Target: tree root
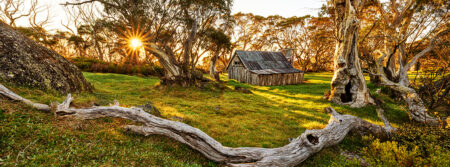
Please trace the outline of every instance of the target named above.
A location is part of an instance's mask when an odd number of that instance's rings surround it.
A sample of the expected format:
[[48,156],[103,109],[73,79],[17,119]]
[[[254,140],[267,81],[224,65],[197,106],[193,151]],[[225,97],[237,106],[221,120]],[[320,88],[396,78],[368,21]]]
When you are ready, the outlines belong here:
[[39,110],[48,111],[52,109],[55,114],[59,117],[72,117],[80,119],[94,119],[108,117],[122,118],[142,123],[142,126],[128,125],[124,127],[126,130],[147,136],[150,135],[164,135],[185,144],[198,151],[207,158],[214,161],[224,163],[230,166],[237,166],[241,167],[252,166],[294,166],[299,164],[312,155],[327,147],[335,145],[342,141],[349,131],[354,130],[361,131],[373,134],[379,137],[385,137],[389,134],[391,129],[370,123],[360,118],[349,115],[342,115],[336,112],[332,107],[324,108],[331,116],[327,126],[323,129],[311,130],[307,130],[296,138],[291,140],[289,144],[278,148],[267,148],[245,147],[234,148],[226,147],[202,131],[189,125],[180,122],[172,121],[157,117],[146,112],[141,108],[130,107],[132,108],[120,107],[117,101],[113,104],[109,106],[103,106],[79,109],[69,107],[73,99],[69,93],[64,103],[53,103],[52,107],[42,104],[32,102],[8,90],[7,88],[0,84],[0,94],[1,94],[11,99],[21,101]]

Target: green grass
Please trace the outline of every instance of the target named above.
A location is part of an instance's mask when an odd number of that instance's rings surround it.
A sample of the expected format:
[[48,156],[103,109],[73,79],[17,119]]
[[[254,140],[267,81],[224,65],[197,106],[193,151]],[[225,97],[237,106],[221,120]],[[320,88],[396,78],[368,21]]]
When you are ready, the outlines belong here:
[[[382,124],[378,118],[374,107],[370,106],[358,109],[335,105],[322,98],[324,91],[329,90],[332,73],[314,73],[305,75],[306,84],[297,85],[264,87],[239,83],[234,80],[228,80],[226,76],[221,76],[226,83],[227,89],[221,90],[210,87],[202,89],[198,88],[167,87],[159,86],[159,79],[154,77],[142,77],[113,74],[84,73],[85,77],[95,88],[95,92],[75,94],[74,105],[81,107],[93,104],[107,105],[116,99],[124,106],[134,106],[152,102],[161,112],[163,117],[174,120],[180,120],[205,132],[226,146],[233,147],[279,147],[288,143],[288,139],[296,137],[307,129],[324,128],[330,118],[322,109],[332,105],[339,113],[355,115],[374,123]],[[50,114],[34,110],[20,103],[0,99],[0,165],[51,166],[127,166],[131,165],[142,166],[214,166],[221,165],[207,160],[200,154],[184,145],[165,137],[159,136],[144,137],[123,132],[121,126],[134,123],[126,120],[109,118],[87,121],[81,121],[55,118]],[[354,163],[339,154],[342,149],[356,152],[364,146],[361,137],[349,136],[338,146],[326,149],[306,161],[302,166],[341,166]],[[43,103],[64,100],[65,95],[33,89],[8,85],[13,91],[26,98]],[[409,120],[403,105],[398,105],[387,97],[380,96],[385,101],[386,117],[396,126]],[[247,87],[254,94],[245,94],[233,90],[234,86]],[[372,92],[376,89],[369,84]]]

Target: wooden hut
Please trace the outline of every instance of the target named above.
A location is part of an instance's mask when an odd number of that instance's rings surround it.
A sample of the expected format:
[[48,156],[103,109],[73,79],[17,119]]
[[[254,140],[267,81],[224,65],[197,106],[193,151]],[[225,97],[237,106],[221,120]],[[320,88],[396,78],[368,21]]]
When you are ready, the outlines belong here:
[[[294,68],[288,60],[288,58],[281,52],[250,51],[243,51],[237,50],[234,54],[229,63],[227,67],[228,75],[229,79],[234,79],[238,81],[255,85],[265,86],[284,85],[299,84],[303,82],[304,72]],[[287,56],[290,58],[290,55]]]

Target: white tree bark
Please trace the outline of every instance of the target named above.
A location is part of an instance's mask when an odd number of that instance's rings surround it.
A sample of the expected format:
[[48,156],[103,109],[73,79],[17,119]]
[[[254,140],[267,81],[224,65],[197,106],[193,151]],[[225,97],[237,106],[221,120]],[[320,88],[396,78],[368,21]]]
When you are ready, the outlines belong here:
[[53,103],[52,107],[44,104],[35,103],[19,96],[0,84],[0,94],[1,94],[11,99],[21,101],[29,105],[41,110],[47,111],[51,108],[56,115],[62,117],[72,117],[80,119],[95,119],[105,117],[113,117],[126,119],[141,123],[143,126],[129,125],[123,127],[127,130],[144,135],[164,135],[185,144],[198,151],[207,158],[214,161],[225,163],[230,166],[237,166],[241,167],[254,166],[294,166],[299,164],[315,153],[319,152],[323,148],[338,144],[342,141],[349,131],[353,130],[370,133],[379,136],[384,136],[390,133],[391,129],[370,123],[357,117],[349,115],[342,115],[338,113],[333,109],[329,107],[325,109],[331,116],[328,125],[323,129],[311,130],[307,130],[288,144],[282,147],[276,148],[266,148],[246,147],[232,148],[224,146],[222,144],[198,129],[180,122],[172,121],[157,117],[146,112],[140,108],[130,108],[120,107],[117,101],[113,105],[109,106],[94,107],[82,109],[71,108],[70,104],[73,99],[69,93],[63,104]]
[[[409,83],[401,80],[397,83],[390,80],[388,78],[384,72],[383,68],[381,64],[383,60],[388,56],[379,50],[382,55],[376,62],[377,66],[377,70],[378,70],[376,75],[380,76],[381,84],[389,87],[401,93],[402,98],[405,100],[408,106],[408,113],[411,118],[416,121],[436,126],[438,126],[440,123],[439,119],[431,116],[427,114],[427,110],[422,100],[419,96],[414,89],[409,87]],[[404,66],[408,67],[411,64],[415,63],[418,58],[419,57],[424,54],[423,50],[422,52],[415,56],[411,62]],[[404,81],[408,77],[406,72],[403,72],[399,74]],[[402,68],[406,71],[406,68],[404,67]],[[428,50],[429,48],[425,49]]]
[[152,43],[148,45],[150,46],[149,47],[158,59],[160,63],[164,68],[166,72],[166,76],[164,76],[168,79],[175,80],[176,78],[181,76],[182,74],[181,68],[175,64],[175,60],[174,60],[173,56],[167,54],[162,51],[161,50],[156,44]]
[[331,92],[329,98],[329,100],[335,103],[345,105],[349,105],[353,107],[362,107],[368,104],[374,104],[373,100],[370,96],[362,71],[359,58],[358,41],[359,21],[356,16],[356,9],[359,5],[359,0],[334,0],[333,2],[335,10],[335,20],[339,26],[336,35],[338,39],[336,45],[336,49],[334,57],[334,75],[331,84]]
[[[382,55],[376,62],[376,74],[372,74],[379,76],[381,84],[390,87],[395,92],[399,92],[398,95],[402,97],[408,105],[408,113],[412,119],[416,121],[433,125],[440,125],[440,120],[427,114],[427,109],[423,103],[423,101],[413,88],[411,88],[407,72],[418,60],[420,58],[429,52],[434,48],[437,37],[448,35],[449,29],[439,23],[442,21],[444,23],[448,22],[448,17],[444,17],[441,21],[435,20],[435,25],[428,25],[420,23],[415,25],[412,25],[414,13],[418,11],[422,5],[417,5],[418,1],[409,0],[407,1],[395,1],[390,1],[391,13],[387,13],[381,1],[377,1],[375,2],[380,12],[384,27],[384,31],[383,35],[385,36],[384,52],[379,51]],[[429,31],[428,35],[434,33],[441,28],[441,30],[437,32],[435,36],[431,38],[429,44],[426,48],[416,55],[408,62],[406,61],[408,56],[406,54],[406,41],[411,38],[415,40],[416,37],[411,36],[412,33],[418,29],[427,30]],[[424,12],[421,17],[436,17]],[[387,58],[387,63],[384,69],[382,63],[382,62]],[[397,57],[397,61],[395,61],[397,48],[398,48]],[[402,9],[398,9],[399,5],[404,6]],[[416,18],[420,20],[424,18]],[[397,66],[399,70],[395,70]]]

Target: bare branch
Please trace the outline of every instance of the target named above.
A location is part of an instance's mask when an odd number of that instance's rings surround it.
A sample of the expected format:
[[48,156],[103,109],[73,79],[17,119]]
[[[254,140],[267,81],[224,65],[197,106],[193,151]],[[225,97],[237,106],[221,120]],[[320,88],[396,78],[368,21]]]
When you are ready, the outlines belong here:
[[[50,6],[46,5],[48,6],[37,6],[33,8],[32,7],[31,13],[28,19],[30,24],[33,28],[44,29],[45,25],[49,24],[51,21]],[[46,12],[46,14],[44,18],[41,14],[42,12]],[[40,21],[36,20],[40,17]]]
[[381,66],[381,64],[386,57],[388,55],[380,50],[376,50],[376,52],[380,53],[382,56],[378,58],[377,63],[378,64]]
[[74,2],[67,2],[59,5],[68,6],[76,6],[85,4],[89,4],[97,2],[99,2],[105,5],[116,7],[120,7],[116,5],[103,0],[86,0],[88,1]]
[[414,58],[410,60],[410,62],[405,65],[404,69],[407,70],[411,68],[417,61],[418,59],[433,49],[436,45],[435,46],[435,41],[441,36],[447,35],[450,31],[450,30],[445,28],[446,29],[442,30],[439,32],[431,39],[427,48],[423,50],[419,53],[413,57]]
[[380,0],[378,0],[376,1],[378,9],[380,10],[381,16],[383,20],[384,23],[388,26],[390,26],[390,23],[387,15],[384,9],[382,4],[381,4]]
[[[65,7],[66,19],[66,23],[63,22],[63,20],[61,20],[61,25],[71,32],[73,34],[78,34],[77,29],[75,29],[79,26],[79,22],[81,15],[81,13],[75,8],[71,8]],[[71,27],[71,23],[72,24],[74,28]]]
[[[414,3],[415,5],[415,1],[411,0],[408,0],[406,3],[405,7],[403,9],[400,13],[396,12],[395,15],[394,19],[393,20],[391,25],[394,26],[398,25],[408,13],[413,12],[409,10],[413,10],[415,9],[410,9],[413,5]],[[394,7],[396,6],[394,2]]]
[[366,38],[367,38],[374,28],[376,26],[377,22],[374,22],[370,29],[362,39],[361,42],[362,44],[364,42]]
[[26,8],[24,0],[4,0],[0,5],[4,5],[2,6],[4,7],[0,6],[1,11],[0,9],[1,18],[12,27],[16,27],[16,21],[21,18],[30,16],[35,9],[39,1],[35,0],[30,0],[30,8],[28,9]]
[[50,107],[49,106],[45,104],[35,103],[29,100],[22,97],[11,91],[1,84],[0,85],[0,94],[5,96],[11,99],[16,101],[20,101],[35,108],[39,110],[46,111],[50,111]]

